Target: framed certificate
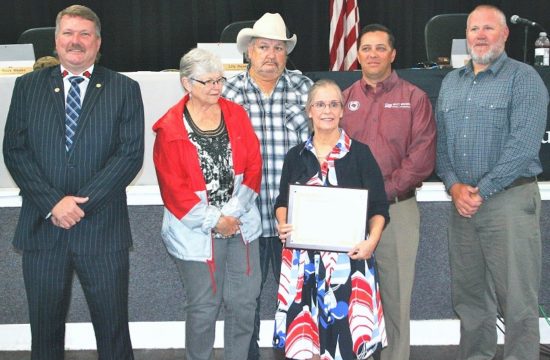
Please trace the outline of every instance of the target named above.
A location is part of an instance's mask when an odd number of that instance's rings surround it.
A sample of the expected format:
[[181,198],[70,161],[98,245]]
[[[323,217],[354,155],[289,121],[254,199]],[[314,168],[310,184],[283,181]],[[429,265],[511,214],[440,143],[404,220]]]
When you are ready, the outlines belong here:
[[366,235],[368,190],[360,189],[297,185],[290,185],[287,222],[293,226],[292,234],[287,238],[286,246],[292,248],[308,249],[346,252],[350,250],[359,242],[364,240]]

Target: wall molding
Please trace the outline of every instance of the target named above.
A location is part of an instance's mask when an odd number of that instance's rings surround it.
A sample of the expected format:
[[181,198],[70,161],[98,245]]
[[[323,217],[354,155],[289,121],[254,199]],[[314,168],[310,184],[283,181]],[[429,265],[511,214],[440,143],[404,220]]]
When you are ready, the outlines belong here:
[[[185,348],[185,322],[181,321],[171,322],[129,322],[132,343],[134,349],[176,349]],[[411,320],[411,346],[426,346],[459,345],[459,321],[455,319],[445,319],[441,320]],[[31,343],[30,324],[5,324],[0,326],[0,351],[30,351]],[[91,323],[66,323],[66,337],[65,346],[66,350],[92,350],[96,349],[95,337]],[[272,333],[274,325],[274,320],[262,320],[260,331],[260,347],[271,347]],[[550,327],[542,317],[539,321],[541,344],[550,344]],[[218,321],[216,325],[216,336],[214,348],[223,348],[223,321]],[[499,332],[498,341],[500,345],[504,343],[504,336]]]
[[[163,205],[158,185],[142,185],[138,186],[131,186],[127,187],[128,205],[132,206],[145,205]],[[420,202],[433,202],[450,201],[450,197],[446,192],[443,183],[439,182],[425,182],[421,188],[417,190],[417,200]],[[0,188],[0,207],[21,207],[21,199],[18,188]],[[550,200],[550,182],[538,182],[542,200]]]

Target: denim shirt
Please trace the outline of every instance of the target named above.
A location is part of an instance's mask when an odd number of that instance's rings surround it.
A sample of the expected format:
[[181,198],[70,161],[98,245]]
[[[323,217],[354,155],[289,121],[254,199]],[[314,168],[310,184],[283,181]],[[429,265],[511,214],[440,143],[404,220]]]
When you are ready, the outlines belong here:
[[539,152],[546,125],[548,100],[548,92],[538,73],[530,66],[509,58],[504,52],[484,71],[474,74],[471,62],[467,65],[448,74],[443,81],[438,99],[436,112],[437,134],[437,163],[436,170],[448,190],[457,182],[479,187],[480,195],[485,199],[501,191],[519,177],[531,177],[543,172],[539,157]]

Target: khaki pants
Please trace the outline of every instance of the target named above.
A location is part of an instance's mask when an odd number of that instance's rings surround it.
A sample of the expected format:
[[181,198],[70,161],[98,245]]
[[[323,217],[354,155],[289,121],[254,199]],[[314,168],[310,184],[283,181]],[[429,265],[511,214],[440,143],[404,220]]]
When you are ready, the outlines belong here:
[[419,234],[420,218],[416,197],[390,205],[390,221],[383,234],[375,252],[380,281],[380,290],[384,313],[388,345],[381,353],[381,360],[408,360],[410,352],[410,307],[412,290],[414,279],[416,258],[419,242]]
[[504,315],[506,337],[505,335],[504,359],[539,360],[538,297],[541,273],[540,196],[537,183],[532,183],[515,187],[497,194],[484,202],[477,213],[470,219],[461,217],[453,206],[451,210],[449,226],[449,246],[453,307],[461,322],[461,335],[458,359],[493,359],[497,344],[496,321],[497,309]]

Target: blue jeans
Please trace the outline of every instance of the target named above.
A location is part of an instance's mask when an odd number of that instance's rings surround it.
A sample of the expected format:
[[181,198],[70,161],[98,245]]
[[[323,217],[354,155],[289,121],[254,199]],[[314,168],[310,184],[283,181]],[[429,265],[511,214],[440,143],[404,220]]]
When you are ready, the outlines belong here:
[[[282,243],[278,237],[274,236],[274,237],[259,237],[260,251],[259,258],[262,276],[261,279],[261,290],[262,290],[266,281],[269,272],[270,264],[276,283],[280,282],[279,281],[281,266]],[[260,294],[256,300],[257,304],[256,305],[254,329],[251,340],[248,355],[248,360],[256,360],[260,359],[259,345],[258,345],[260,325],[260,309],[261,291]],[[274,315],[276,308],[276,299],[273,299],[272,307]]]

